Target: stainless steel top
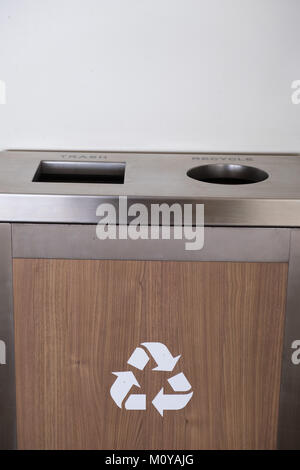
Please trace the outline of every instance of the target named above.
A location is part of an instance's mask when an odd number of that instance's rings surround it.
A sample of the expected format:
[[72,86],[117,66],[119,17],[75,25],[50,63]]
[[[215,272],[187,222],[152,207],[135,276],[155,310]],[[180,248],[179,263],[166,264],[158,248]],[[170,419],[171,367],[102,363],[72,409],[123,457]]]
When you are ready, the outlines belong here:
[[[205,204],[205,225],[260,226],[277,226],[296,227],[300,226],[300,155],[200,154],[134,153],[99,152],[35,151],[0,151],[0,221],[15,222],[92,223],[97,223],[96,208],[102,201],[118,203],[118,196],[128,196],[128,203],[137,201],[149,204],[153,202],[196,202]],[[94,162],[103,162],[103,182],[78,182],[78,171],[75,162],[86,162],[82,174],[83,181],[89,181],[95,166],[88,164]],[[248,173],[255,182],[251,184],[221,184],[208,182],[207,178],[221,177],[230,178],[244,178]],[[56,172],[64,180],[68,173],[72,173],[77,182],[59,182]],[[115,183],[110,183],[105,180],[111,169]],[[215,166],[190,172],[191,168],[215,164]],[[195,175],[205,181],[194,179]],[[124,167],[124,182],[121,182]],[[265,180],[260,180],[266,172]],[[248,171],[244,166],[253,168]],[[39,182],[39,171],[42,176]],[[40,162],[45,162],[42,168]],[[56,182],[51,182],[52,176]]]

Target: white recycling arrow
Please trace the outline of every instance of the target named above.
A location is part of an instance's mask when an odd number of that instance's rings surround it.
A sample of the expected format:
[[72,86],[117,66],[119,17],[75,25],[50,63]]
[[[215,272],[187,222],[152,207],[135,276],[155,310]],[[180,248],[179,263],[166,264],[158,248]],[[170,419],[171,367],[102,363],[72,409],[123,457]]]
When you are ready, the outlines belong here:
[[169,384],[170,384],[174,391],[179,392],[183,392],[187,391],[191,389],[191,385],[185,376],[182,372],[168,379]]
[[171,395],[163,393],[163,387],[155,397],[152,402],[153,405],[163,417],[164,410],[178,410],[184,408],[190,400],[194,392],[187,394],[173,394]]
[[146,410],[146,395],[144,394],[130,394],[125,404],[125,409],[130,410]]
[[126,371],[124,372],[111,372],[118,377],[117,378],[111,387],[110,394],[113,399],[119,408],[122,408],[122,403],[124,399],[130,390],[134,385],[140,388],[140,386],[134,375],[131,371]]
[[149,358],[145,351],[141,348],[137,347],[132,354],[127,362],[130,365],[141,370],[143,370],[149,360]]
[[153,370],[158,371],[172,371],[174,368],[181,355],[173,357],[168,348],[163,343],[155,342],[146,342],[141,344],[148,350],[157,364],[157,367],[153,368]]

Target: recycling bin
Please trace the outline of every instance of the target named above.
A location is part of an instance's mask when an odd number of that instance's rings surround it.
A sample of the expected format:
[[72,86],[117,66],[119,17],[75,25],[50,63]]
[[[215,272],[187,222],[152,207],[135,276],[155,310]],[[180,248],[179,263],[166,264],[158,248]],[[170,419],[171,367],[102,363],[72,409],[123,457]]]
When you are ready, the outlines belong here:
[[[171,154],[45,151],[5,151],[0,154],[0,447],[4,449],[274,449],[300,448],[300,186],[300,158],[296,155]],[[154,209],[169,208],[169,227],[157,218],[150,231],[149,219],[142,218],[135,228],[132,223],[144,208],[150,215]],[[177,218],[189,205],[192,209],[187,227],[203,236],[197,247],[186,246],[194,240],[177,234],[187,220]],[[194,207],[201,207],[204,220],[198,220]]]

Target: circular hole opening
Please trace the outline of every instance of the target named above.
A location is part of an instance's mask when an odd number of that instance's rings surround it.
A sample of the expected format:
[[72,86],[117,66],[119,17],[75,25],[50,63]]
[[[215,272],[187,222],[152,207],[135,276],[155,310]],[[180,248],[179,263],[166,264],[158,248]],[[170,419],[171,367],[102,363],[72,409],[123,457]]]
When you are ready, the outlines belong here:
[[237,185],[242,184],[251,184],[260,182],[266,180],[269,175],[264,171],[255,167],[233,164],[209,164],[207,165],[199,166],[192,168],[187,172],[187,176],[198,181],[215,184]]

